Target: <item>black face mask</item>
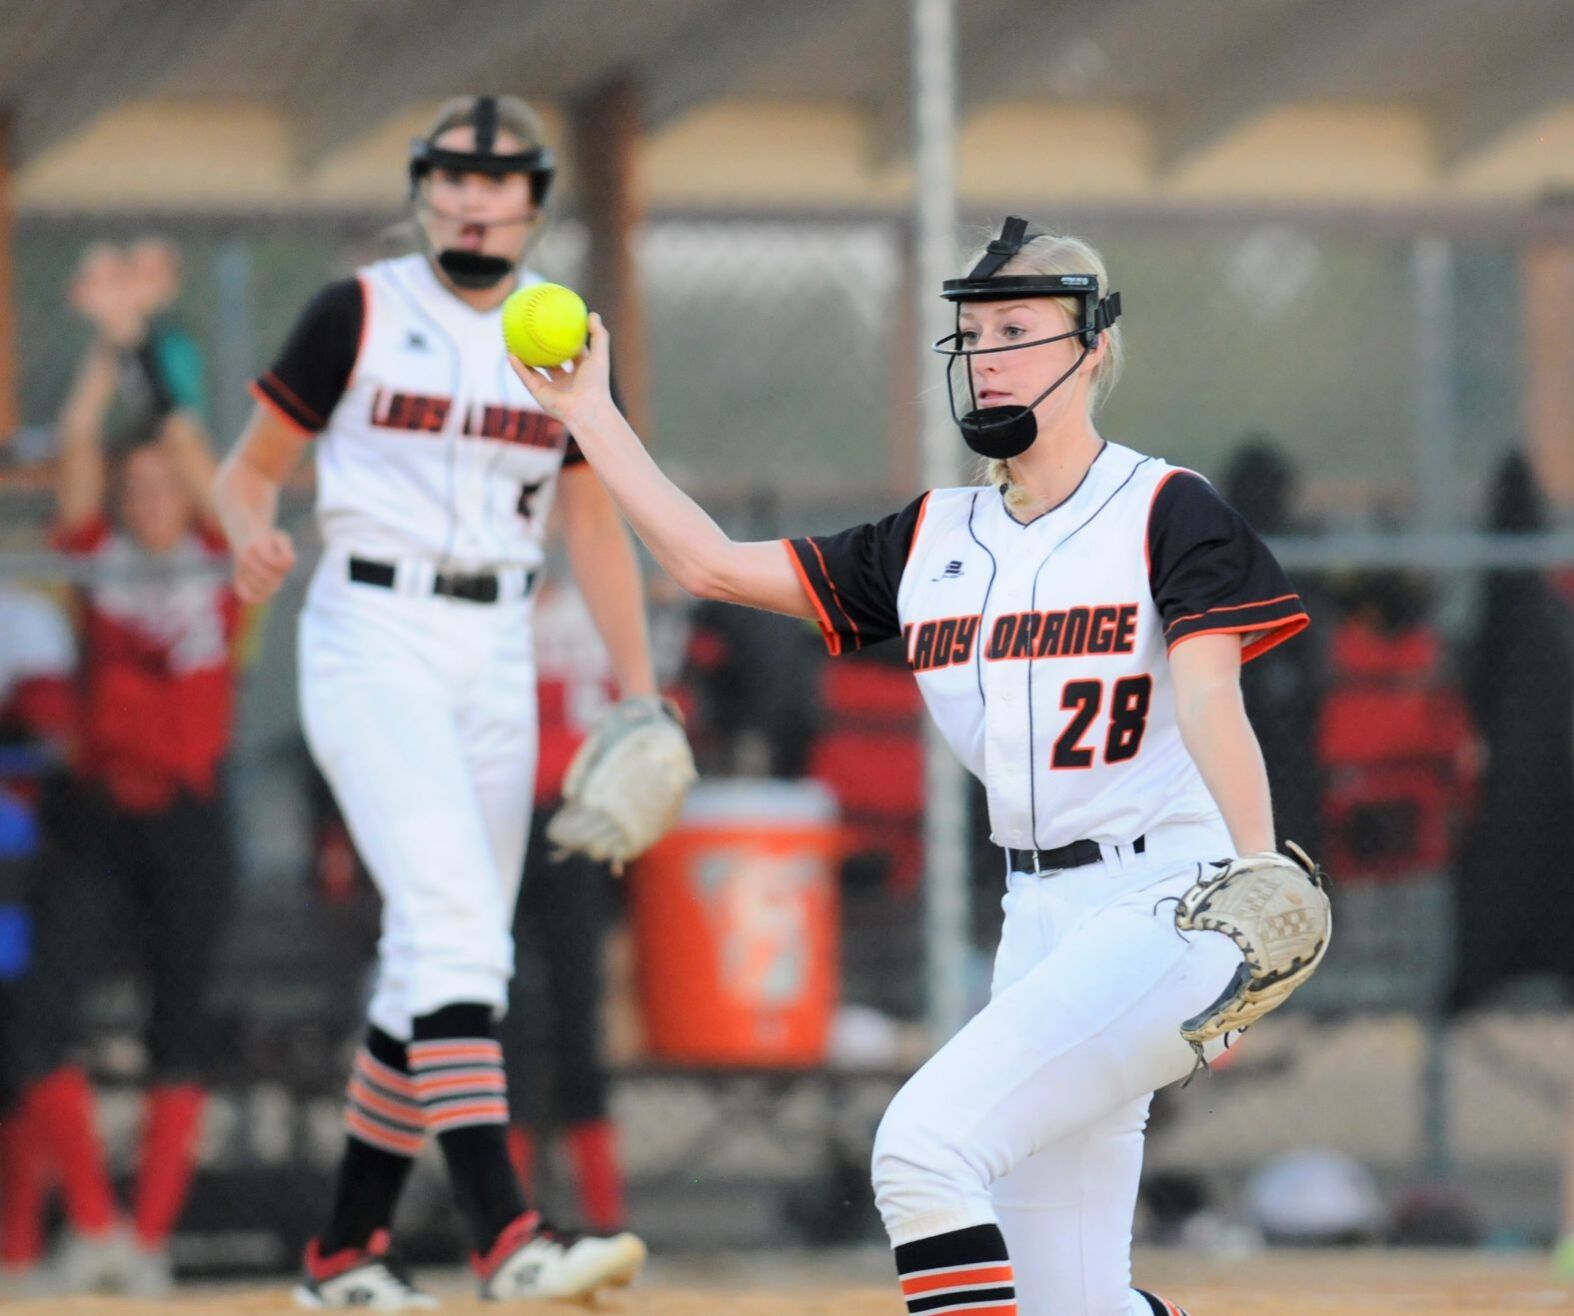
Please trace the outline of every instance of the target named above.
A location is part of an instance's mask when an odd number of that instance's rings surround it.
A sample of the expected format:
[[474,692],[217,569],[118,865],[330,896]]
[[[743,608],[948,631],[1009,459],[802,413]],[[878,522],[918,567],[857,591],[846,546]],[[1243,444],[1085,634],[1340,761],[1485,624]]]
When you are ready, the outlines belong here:
[[[989,243],[984,253],[965,278],[944,281],[941,295],[957,306],[958,326],[955,332],[935,342],[934,350],[950,358],[947,369],[947,385],[952,415],[970,449],[991,460],[1009,460],[1027,451],[1036,439],[1038,430],[1035,408],[1077,372],[1103,333],[1120,316],[1120,294],[1112,293],[1100,298],[1098,278],[1090,274],[1000,274],[1001,268],[1031,240],[1025,219],[1013,216],[1004,221],[1000,235]],[[979,408],[970,363],[972,356],[1037,346],[1076,337],[1084,349],[1075,362],[1028,405]],[[1007,299],[1074,298],[1080,309],[1080,328],[1027,343],[1013,343],[997,348],[967,348],[960,327],[961,305],[973,302],[1003,301]],[[958,411],[955,371],[959,362],[966,373],[966,396],[970,406],[964,414]]]
[[964,414],[958,414],[956,390],[952,370],[948,368],[947,381],[952,414],[968,447],[983,457],[993,460],[1009,460],[1027,451],[1036,439],[1038,430],[1035,409],[1053,392],[1076,373],[1092,349],[1086,346],[1071,367],[1049,385],[1027,406],[1018,405],[978,408],[968,358],[972,355],[1036,346],[1080,335],[1078,330],[1029,343],[996,349],[959,353],[952,361],[961,361],[968,372],[968,398],[973,406]]
[[[534,146],[518,152],[500,153],[495,148],[499,127],[497,98],[489,96],[476,97],[473,107],[474,150],[463,151],[439,147],[432,141],[418,140],[412,143],[409,165],[410,199],[417,212],[426,210],[452,220],[461,217],[440,213],[425,200],[421,183],[435,169],[482,173],[496,178],[516,172],[527,177],[533,210],[509,221],[494,222],[493,226],[520,224],[529,228],[546,199],[555,174],[555,161],[546,146]],[[514,273],[516,261],[496,255],[459,249],[444,249],[431,254],[434,261],[454,286],[472,291],[492,288]]]
[[473,290],[490,289],[515,272],[515,264],[504,257],[466,250],[446,249],[436,254],[436,262],[448,278],[458,287]]

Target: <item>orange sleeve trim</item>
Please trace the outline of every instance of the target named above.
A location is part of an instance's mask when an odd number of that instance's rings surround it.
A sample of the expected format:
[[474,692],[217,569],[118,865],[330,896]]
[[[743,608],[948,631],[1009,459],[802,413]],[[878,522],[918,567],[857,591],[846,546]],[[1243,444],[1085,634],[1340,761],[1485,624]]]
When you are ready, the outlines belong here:
[[318,432],[293,415],[276,399],[264,389],[259,381],[251,381],[248,386],[248,390],[252,397],[282,420],[303,437],[312,437]]
[[1143,539],[1145,575],[1151,579],[1152,570],[1151,563],[1151,541],[1153,509],[1160,493],[1169,480],[1178,475],[1193,473],[1180,468],[1175,468],[1165,474],[1155,487],[1150,498],[1150,505]]
[[841,637],[831,624],[827,612],[810,582],[806,571],[791,541],[784,538],[781,542],[805,594],[813,607],[825,642],[831,656],[839,656],[842,650]]
[[321,428],[324,422],[322,418],[315,409],[299,397],[276,372],[270,370],[262,379],[280,392],[281,400],[299,408],[302,416],[309,422]]
[[1299,602],[1299,594],[1291,593],[1270,599],[1212,608],[1200,613],[1190,614],[1176,618],[1167,624],[1165,628],[1166,633],[1185,622],[1192,621],[1222,613],[1238,611],[1249,608],[1264,607],[1292,600]]
[[916,547],[932,493],[932,491],[925,493],[921,502],[908,548],[905,560],[910,563],[913,551]]
[[1303,612],[1271,623],[1244,624],[1196,630],[1177,638],[1168,645],[1167,653],[1172,653],[1180,645],[1200,636],[1220,634],[1250,634],[1260,632],[1257,638],[1246,643],[1242,651],[1242,661],[1244,665],[1306,629],[1310,623],[1309,615]]
[[814,550],[816,558],[830,591],[832,600],[847,622],[854,636],[859,637],[860,633],[855,621],[851,617],[841,600],[833,579],[830,574],[822,553],[814,539],[811,537],[806,540]]

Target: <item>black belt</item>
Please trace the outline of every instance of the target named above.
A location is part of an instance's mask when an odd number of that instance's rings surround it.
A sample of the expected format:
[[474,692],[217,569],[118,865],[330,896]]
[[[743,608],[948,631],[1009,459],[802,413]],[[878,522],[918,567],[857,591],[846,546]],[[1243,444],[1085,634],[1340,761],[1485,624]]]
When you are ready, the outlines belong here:
[[[1049,871],[1075,868],[1099,862],[1102,854],[1099,843],[1085,838],[1053,849],[1045,850],[1022,850],[1005,848],[1010,871],[1038,874]],[[1146,848],[1145,836],[1136,838],[1131,847],[1134,853],[1143,854]]]
[[[499,577],[494,573],[438,573],[434,577],[432,590],[433,594],[484,604],[493,604],[499,601],[501,592]],[[396,585],[397,567],[393,564],[374,561],[352,556],[349,560],[349,578],[353,582],[391,589]],[[529,572],[525,579],[525,594],[529,595],[535,580],[535,572]]]

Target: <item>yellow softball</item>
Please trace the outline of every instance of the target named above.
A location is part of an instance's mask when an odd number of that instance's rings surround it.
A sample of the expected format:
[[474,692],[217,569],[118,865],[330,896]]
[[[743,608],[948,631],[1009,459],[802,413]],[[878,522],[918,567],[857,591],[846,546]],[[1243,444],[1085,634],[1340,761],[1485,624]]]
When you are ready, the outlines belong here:
[[508,351],[529,367],[555,367],[579,355],[585,347],[588,329],[588,312],[585,302],[572,290],[560,284],[544,282],[518,289],[507,298],[502,307],[503,336]]

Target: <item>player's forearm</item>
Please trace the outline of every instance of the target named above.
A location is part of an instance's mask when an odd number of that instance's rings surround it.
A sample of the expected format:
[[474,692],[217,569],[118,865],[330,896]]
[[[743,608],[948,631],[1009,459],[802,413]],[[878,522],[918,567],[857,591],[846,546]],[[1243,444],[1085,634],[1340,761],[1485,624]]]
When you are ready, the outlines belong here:
[[276,521],[279,491],[277,483],[246,460],[244,450],[237,448],[218,468],[212,487],[212,507],[232,547],[239,549],[272,529]]
[[112,349],[95,342],[84,356],[58,419],[59,454],[56,475],[57,515],[62,525],[73,526],[100,512],[103,500],[105,483],[103,449],[103,423],[114,394],[116,364]]
[[1237,680],[1221,679],[1184,691],[1177,685],[1177,719],[1182,739],[1220,811],[1239,854],[1276,849],[1269,784],[1262,754],[1246,712]]
[[177,409],[165,417],[161,426],[159,440],[172,459],[186,488],[199,507],[205,511],[211,509],[217,468],[205,429],[195,413],[187,409]]
[[[645,618],[644,588],[632,542],[609,500],[605,502],[608,515],[576,516],[564,519],[565,541],[572,569],[588,610],[607,651],[615,678],[624,697],[654,693],[656,688]],[[595,478],[587,475],[572,477],[578,479]]]
[[599,478],[653,556],[688,593],[707,598],[731,598],[730,567],[737,546],[699,505],[665,476],[611,400],[577,417],[571,427],[577,441],[591,458]]

